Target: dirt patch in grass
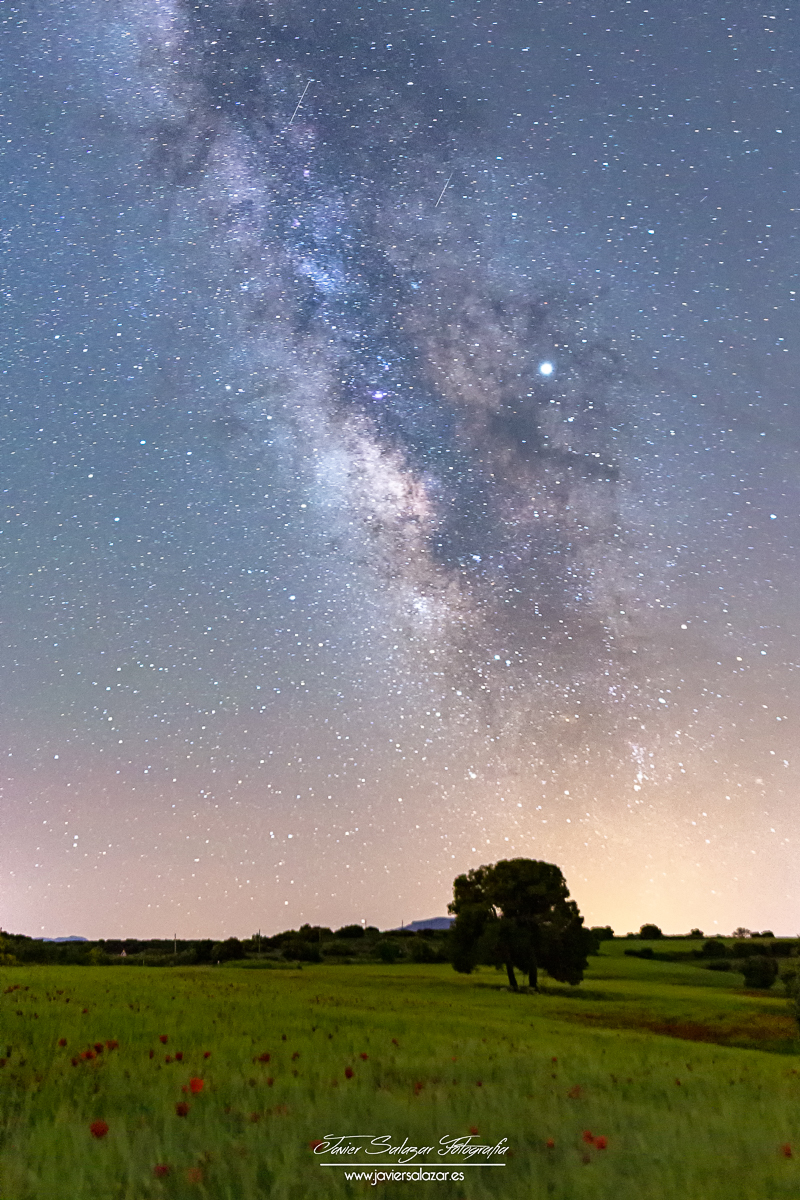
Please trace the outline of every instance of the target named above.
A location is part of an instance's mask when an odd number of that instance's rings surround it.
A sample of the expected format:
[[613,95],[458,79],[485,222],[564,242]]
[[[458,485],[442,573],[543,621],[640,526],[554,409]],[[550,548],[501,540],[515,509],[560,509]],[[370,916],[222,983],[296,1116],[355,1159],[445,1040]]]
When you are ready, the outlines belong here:
[[774,1014],[756,1014],[744,1020],[716,1023],[658,1017],[644,1013],[604,1015],[575,1013],[568,1016],[570,1021],[595,1027],[635,1030],[691,1041],[795,1053],[798,1047],[797,1024],[791,1017]]

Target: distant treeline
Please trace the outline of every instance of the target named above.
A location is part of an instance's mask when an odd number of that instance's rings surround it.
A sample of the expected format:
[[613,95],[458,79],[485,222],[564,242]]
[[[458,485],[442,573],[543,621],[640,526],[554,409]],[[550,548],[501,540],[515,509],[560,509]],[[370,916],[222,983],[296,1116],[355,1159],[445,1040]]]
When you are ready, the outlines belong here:
[[448,931],[426,930],[415,932],[403,930],[379,931],[376,927],[353,924],[336,929],[306,925],[271,936],[256,934],[249,938],[206,939],[101,939],[94,941],[55,943],[0,931],[0,966],[33,963],[76,965],[158,965],[168,966],[213,964],[237,961],[257,963],[318,962],[327,959],[346,961],[365,958],[391,962],[406,958],[418,962],[443,962],[448,960],[446,946]]
[[[346,925],[334,931],[330,928],[305,924],[298,929],[290,929],[271,936],[256,934],[246,939],[101,939],[94,941],[56,943],[0,931],[0,967],[36,963],[75,965],[182,966],[239,962],[243,965],[264,966],[292,963],[377,961],[391,963],[402,961],[421,963],[441,963],[450,961],[450,931],[429,929],[411,931],[406,929],[381,931],[374,926]],[[594,941],[593,952],[598,953],[600,942],[614,936],[609,927],[593,929]]]
[[642,959],[674,962],[692,960],[712,971],[732,971],[741,973],[746,987],[769,990],[778,979],[782,981],[786,994],[791,996],[800,1021],[800,973],[797,968],[800,951],[800,939],[776,939],[771,931],[758,935],[750,934],[747,940],[735,940],[729,945],[717,938],[707,939],[700,948],[655,950],[652,945],[626,949],[625,955]]

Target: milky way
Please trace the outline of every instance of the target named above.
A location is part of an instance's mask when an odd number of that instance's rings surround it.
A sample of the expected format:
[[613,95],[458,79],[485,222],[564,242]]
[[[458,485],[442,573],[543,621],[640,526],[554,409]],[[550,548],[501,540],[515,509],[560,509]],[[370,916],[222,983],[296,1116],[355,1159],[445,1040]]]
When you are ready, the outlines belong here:
[[[598,18],[587,5],[371,4],[122,2],[6,16],[6,178],[13,216],[4,227],[8,400],[5,426],[8,823],[2,924],[34,933],[247,932],[311,920],[393,922],[443,910],[455,872],[514,853],[558,861],[591,921],[791,927],[798,900],[788,881],[795,837],[793,533],[797,428],[789,406],[796,268],[784,153],[796,130],[792,25],[776,11],[741,30],[719,13],[655,19],[639,6]],[[710,56],[701,81],[691,55]]]

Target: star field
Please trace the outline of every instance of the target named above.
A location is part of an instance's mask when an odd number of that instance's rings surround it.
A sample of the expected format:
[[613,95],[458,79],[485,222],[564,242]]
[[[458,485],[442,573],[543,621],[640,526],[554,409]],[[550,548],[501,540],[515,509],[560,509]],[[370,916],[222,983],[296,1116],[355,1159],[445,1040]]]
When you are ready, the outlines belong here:
[[729,0],[644,8],[641,0],[403,4],[236,0],[91,1],[0,9],[2,472],[2,724],[0,925],[36,936],[226,936],[321,922],[390,925],[444,911],[455,873],[513,854],[557,861],[589,923],[726,931],[739,924],[796,933],[797,511],[797,21],[787,5],[744,12]]

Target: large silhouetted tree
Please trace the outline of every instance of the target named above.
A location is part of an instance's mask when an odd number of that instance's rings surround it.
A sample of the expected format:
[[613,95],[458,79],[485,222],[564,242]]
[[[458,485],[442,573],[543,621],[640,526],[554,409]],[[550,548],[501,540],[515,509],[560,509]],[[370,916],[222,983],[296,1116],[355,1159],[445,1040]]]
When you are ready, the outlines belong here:
[[538,969],[542,968],[555,979],[575,985],[582,981],[588,954],[594,948],[595,938],[583,925],[583,919],[569,892],[561,870],[553,864],[519,857],[476,868],[454,880],[454,900],[447,908],[456,918],[450,933],[452,963],[457,972],[470,973],[478,963],[505,965],[511,990],[518,991],[515,968],[527,974],[532,988],[538,991]]

